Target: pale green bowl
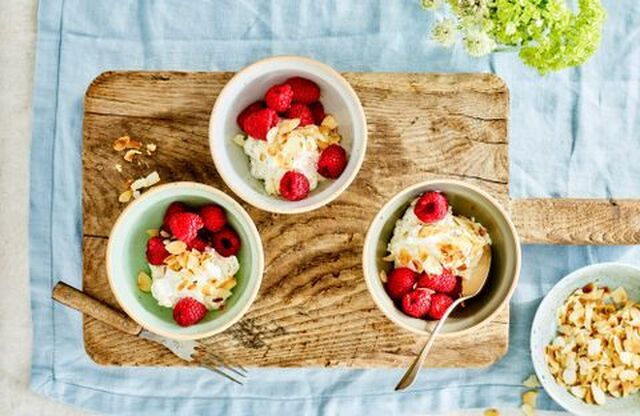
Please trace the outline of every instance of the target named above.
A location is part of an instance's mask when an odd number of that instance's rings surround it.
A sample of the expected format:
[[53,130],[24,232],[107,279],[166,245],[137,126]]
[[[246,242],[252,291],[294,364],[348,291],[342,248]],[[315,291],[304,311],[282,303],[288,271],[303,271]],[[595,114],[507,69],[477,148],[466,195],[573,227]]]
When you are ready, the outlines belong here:
[[[112,229],[109,240],[106,260],[108,277],[111,289],[123,310],[140,325],[151,332],[173,339],[196,339],[211,336],[225,330],[239,320],[247,311],[257,295],[261,283],[264,266],[264,256],[260,236],[251,218],[241,206],[226,194],[210,186],[192,182],[177,182],[158,186],[146,192],[142,196],[131,203],[121,214]],[[141,292],[137,286],[137,276],[140,271],[150,272],[146,259],[146,243],[149,237],[145,230],[160,228],[166,208],[174,201],[179,201],[195,207],[214,202],[225,209],[230,224],[239,235],[241,240],[241,248],[237,255],[241,267],[236,277],[238,282],[223,311],[210,311],[202,321],[190,327],[182,327],[173,322],[172,309],[160,306],[151,295]]]

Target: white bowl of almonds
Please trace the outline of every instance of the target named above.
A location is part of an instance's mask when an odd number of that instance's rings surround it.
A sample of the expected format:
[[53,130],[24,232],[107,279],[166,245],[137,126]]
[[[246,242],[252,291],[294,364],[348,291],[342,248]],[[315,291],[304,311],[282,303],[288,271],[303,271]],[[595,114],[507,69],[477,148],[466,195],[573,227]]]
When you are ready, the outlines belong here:
[[531,353],[536,374],[548,394],[565,409],[577,415],[640,415],[640,268],[616,263],[603,263],[588,266],[573,272],[558,282],[542,301],[534,318],[531,335]]

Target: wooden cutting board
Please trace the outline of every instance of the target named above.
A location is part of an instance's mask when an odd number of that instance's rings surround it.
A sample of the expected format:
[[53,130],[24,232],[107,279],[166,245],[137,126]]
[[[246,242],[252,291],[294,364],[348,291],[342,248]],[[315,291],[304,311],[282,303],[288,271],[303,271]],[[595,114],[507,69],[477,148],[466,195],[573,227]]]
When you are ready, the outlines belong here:
[[[263,239],[266,261],[265,275],[258,298],[245,317],[226,332],[208,340],[222,353],[247,366],[296,367],[308,366],[385,367],[405,366],[412,360],[423,340],[395,326],[377,309],[367,291],[361,271],[361,249],[369,222],[386,200],[406,186],[429,178],[459,178],[484,188],[509,209],[524,243],[579,244],[637,244],[640,240],[640,204],[636,201],[548,199],[509,200],[508,158],[508,91],[501,78],[488,74],[345,73],[346,78],[358,93],[368,119],[369,139],[366,159],[355,181],[336,201],[311,213],[286,216],[263,212],[241,202],[255,221]],[[190,180],[210,184],[232,195],[214,168],[208,145],[208,120],[216,96],[233,73],[159,72],[108,72],[99,76],[89,87],[85,96],[83,167],[83,229],[84,291],[118,308],[106,279],[105,254],[110,228],[125,205],[117,202],[127,180],[157,170],[163,182]],[[118,332],[88,316],[84,318],[84,339],[87,352],[99,364],[130,366],[171,366],[184,364],[159,345]],[[478,367],[490,365],[507,353],[509,314],[507,307],[496,318],[468,337],[437,341],[426,365],[444,367]],[[114,140],[123,135],[159,146],[153,156],[142,157],[142,165],[129,164],[111,147]],[[116,163],[122,166],[122,173],[115,169]]]

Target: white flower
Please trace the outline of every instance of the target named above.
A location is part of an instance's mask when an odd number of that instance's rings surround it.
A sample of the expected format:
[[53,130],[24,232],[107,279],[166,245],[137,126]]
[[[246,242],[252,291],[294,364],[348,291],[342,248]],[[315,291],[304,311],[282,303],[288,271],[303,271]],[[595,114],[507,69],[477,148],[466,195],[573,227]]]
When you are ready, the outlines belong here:
[[438,21],[432,30],[432,38],[443,46],[448,47],[452,46],[456,40],[456,22],[451,18],[447,18]]
[[477,30],[472,30],[467,32],[463,39],[465,49],[469,55],[476,57],[480,57],[486,55],[490,53],[495,49],[496,45],[495,41],[485,32]]

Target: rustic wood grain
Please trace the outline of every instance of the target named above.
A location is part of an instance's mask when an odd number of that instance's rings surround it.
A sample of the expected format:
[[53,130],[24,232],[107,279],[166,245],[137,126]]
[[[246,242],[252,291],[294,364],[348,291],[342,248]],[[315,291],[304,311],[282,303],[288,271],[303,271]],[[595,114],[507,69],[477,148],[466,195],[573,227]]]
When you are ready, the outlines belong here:
[[526,243],[539,244],[607,245],[632,245],[640,243],[640,201],[627,199],[618,200],[614,199],[521,199],[511,201],[510,208],[512,219],[519,233],[521,240]]
[[[265,276],[257,300],[245,317],[228,331],[207,341],[244,365],[286,367],[309,366],[375,367],[408,365],[423,340],[392,324],[375,306],[366,289],[361,270],[361,250],[368,225],[382,203],[409,184],[431,178],[460,178],[483,187],[508,207],[508,154],[507,133],[508,91],[500,79],[490,74],[416,74],[346,73],[346,77],[360,97],[368,118],[370,139],[365,161],[355,182],[334,202],[311,213],[287,216],[266,213],[242,203],[256,223],[264,243],[266,263]],[[84,243],[84,291],[114,307],[118,307],[107,283],[104,261],[108,232],[124,206],[116,201],[127,179],[158,170],[163,181],[192,180],[210,184],[230,193],[216,172],[208,148],[208,119],[216,95],[232,74],[227,73],[119,72],[102,74],[90,85],[85,100],[83,165]],[[438,340],[426,365],[479,367],[492,364],[506,353],[508,341],[508,307],[493,320],[470,336]],[[103,365],[181,365],[167,351],[153,343],[120,333],[88,316],[84,322],[85,347],[91,357]],[[137,140],[159,144],[155,156],[143,158],[140,165],[127,164],[111,147],[113,141],[125,133]],[[125,168],[120,174],[113,167],[118,163]]]

